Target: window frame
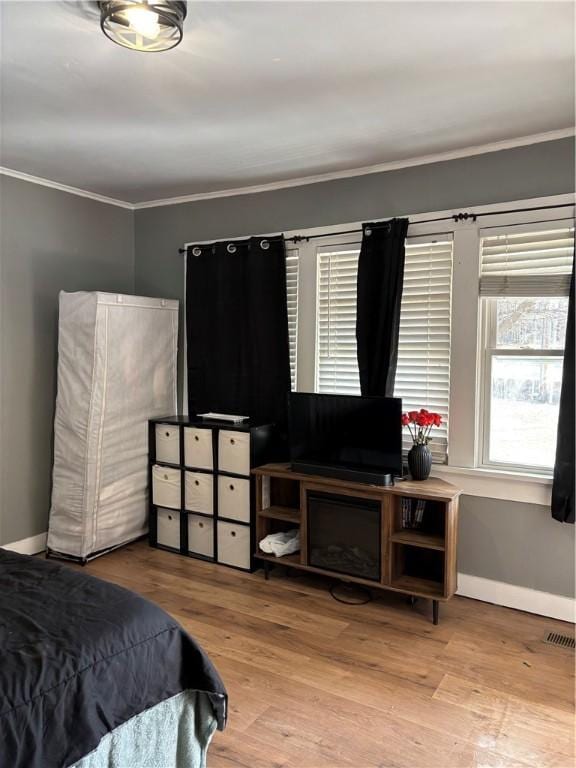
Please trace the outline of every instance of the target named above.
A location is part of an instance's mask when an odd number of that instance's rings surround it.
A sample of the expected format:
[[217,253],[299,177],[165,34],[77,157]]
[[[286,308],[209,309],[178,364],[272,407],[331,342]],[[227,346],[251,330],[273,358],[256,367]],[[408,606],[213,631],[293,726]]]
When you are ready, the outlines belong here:
[[535,348],[512,348],[498,347],[496,342],[497,336],[497,305],[498,297],[480,297],[480,308],[482,332],[481,337],[482,349],[481,356],[482,360],[478,373],[480,384],[480,402],[478,432],[478,465],[483,468],[499,470],[521,474],[534,474],[550,477],[554,468],[546,465],[529,465],[518,463],[496,461],[490,459],[490,433],[492,394],[492,366],[494,357],[533,357],[539,359],[564,358],[564,349],[553,348],[549,349]]

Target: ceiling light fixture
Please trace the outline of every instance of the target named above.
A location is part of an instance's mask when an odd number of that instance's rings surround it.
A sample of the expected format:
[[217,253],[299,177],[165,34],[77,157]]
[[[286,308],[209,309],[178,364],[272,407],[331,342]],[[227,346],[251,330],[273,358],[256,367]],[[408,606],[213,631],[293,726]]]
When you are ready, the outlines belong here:
[[164,0],[160,2],[147,2],[147,0],[100,0],[99,5],[101,13],[101,29],[110,40],[124,47],[134,50],[149,52],[165,51],[175,47],[181,42],[183,35],[183,22],[187,14],[186,2],[174,0]]

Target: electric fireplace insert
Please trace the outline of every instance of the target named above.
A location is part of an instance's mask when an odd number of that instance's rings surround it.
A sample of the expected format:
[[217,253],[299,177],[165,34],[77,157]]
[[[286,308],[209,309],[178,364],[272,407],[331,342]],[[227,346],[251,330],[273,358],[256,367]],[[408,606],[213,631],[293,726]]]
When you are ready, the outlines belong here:
[[341,573],[376,581],[380,581],[381,569],[380,551],[381,533],[381,507],[380,502],[317,492],[309,492],[307,496],[308,538],[308,565]]

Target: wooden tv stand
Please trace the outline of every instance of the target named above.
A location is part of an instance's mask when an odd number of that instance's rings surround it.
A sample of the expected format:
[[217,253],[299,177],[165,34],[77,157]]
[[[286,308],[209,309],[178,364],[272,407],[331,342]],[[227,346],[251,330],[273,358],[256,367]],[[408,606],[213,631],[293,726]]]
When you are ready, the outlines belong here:
[[[456,555],[459,489],[442,480],[433,478],[423,481],[398,481],[394,486],[384,487],[295,472],[286,464],[268,464],[252,470],[256,483],[256,558],[263,563],[266,579],[271,563],[338,578],[344,581],[406,594],[412,598],[420,597],[432,599],[434,624],[438,623],[439,601],[446,601],[455,593],[457,586]],[[371,565],[370,577],[311,564],[311,560],[328,551],[345,552],[346,545],[312,549],[312,542],[327,534],[317,533],[313,518],[317,518],[323,500],[333,504],[338,516],[335,520],[335,545],[348,538],[342,529],[345,516],[337,504],[350,505],[351,512],[347,519],[350,527],[350,541],[354,538],[354,523],[372,512],[372,526],[377,526],[379,536],[370,540],[378,559],[365,557]],[[296,528],[300,528],[300,552],[282,557],[266,554],[259,550],[257,543],[270,533]]]

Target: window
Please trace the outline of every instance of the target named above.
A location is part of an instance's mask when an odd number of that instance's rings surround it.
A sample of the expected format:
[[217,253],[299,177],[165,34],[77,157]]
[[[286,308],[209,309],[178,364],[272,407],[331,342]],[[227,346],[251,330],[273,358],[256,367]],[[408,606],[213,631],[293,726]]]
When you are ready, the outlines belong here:
[[[442,414],[444,425],[435,432],[431,447],[435,462],[445,462],[447,457],[448,419],[450,368],[450,323],[452,256],[452,236],[447,235],[428,237],[408,237],[406,243],[406,256],[400,327],[395,395],[402,398],[404,410],[426,407]],[[356,285],[360,242],[351,242],[317,247],[318,274],[316,391],[323,393],[360,394],[356,344]],[[410,446],[409,435],[405,435],[405,450]]]
[[483,393],[481,435],[481,463],[485,465],[544,472],[549,472],[554,464],[569,286],[574,242],[574,228],[570,223],[515,227],[481,232],[481,273],[480,288],[484,350],[481,374]]
[[289,347],[291,379],[291,387],[293,391],[296,389],[297,373],[298,305],[299,258],[297,249],[288,249],[286,260],[287,299],[288,313]]

